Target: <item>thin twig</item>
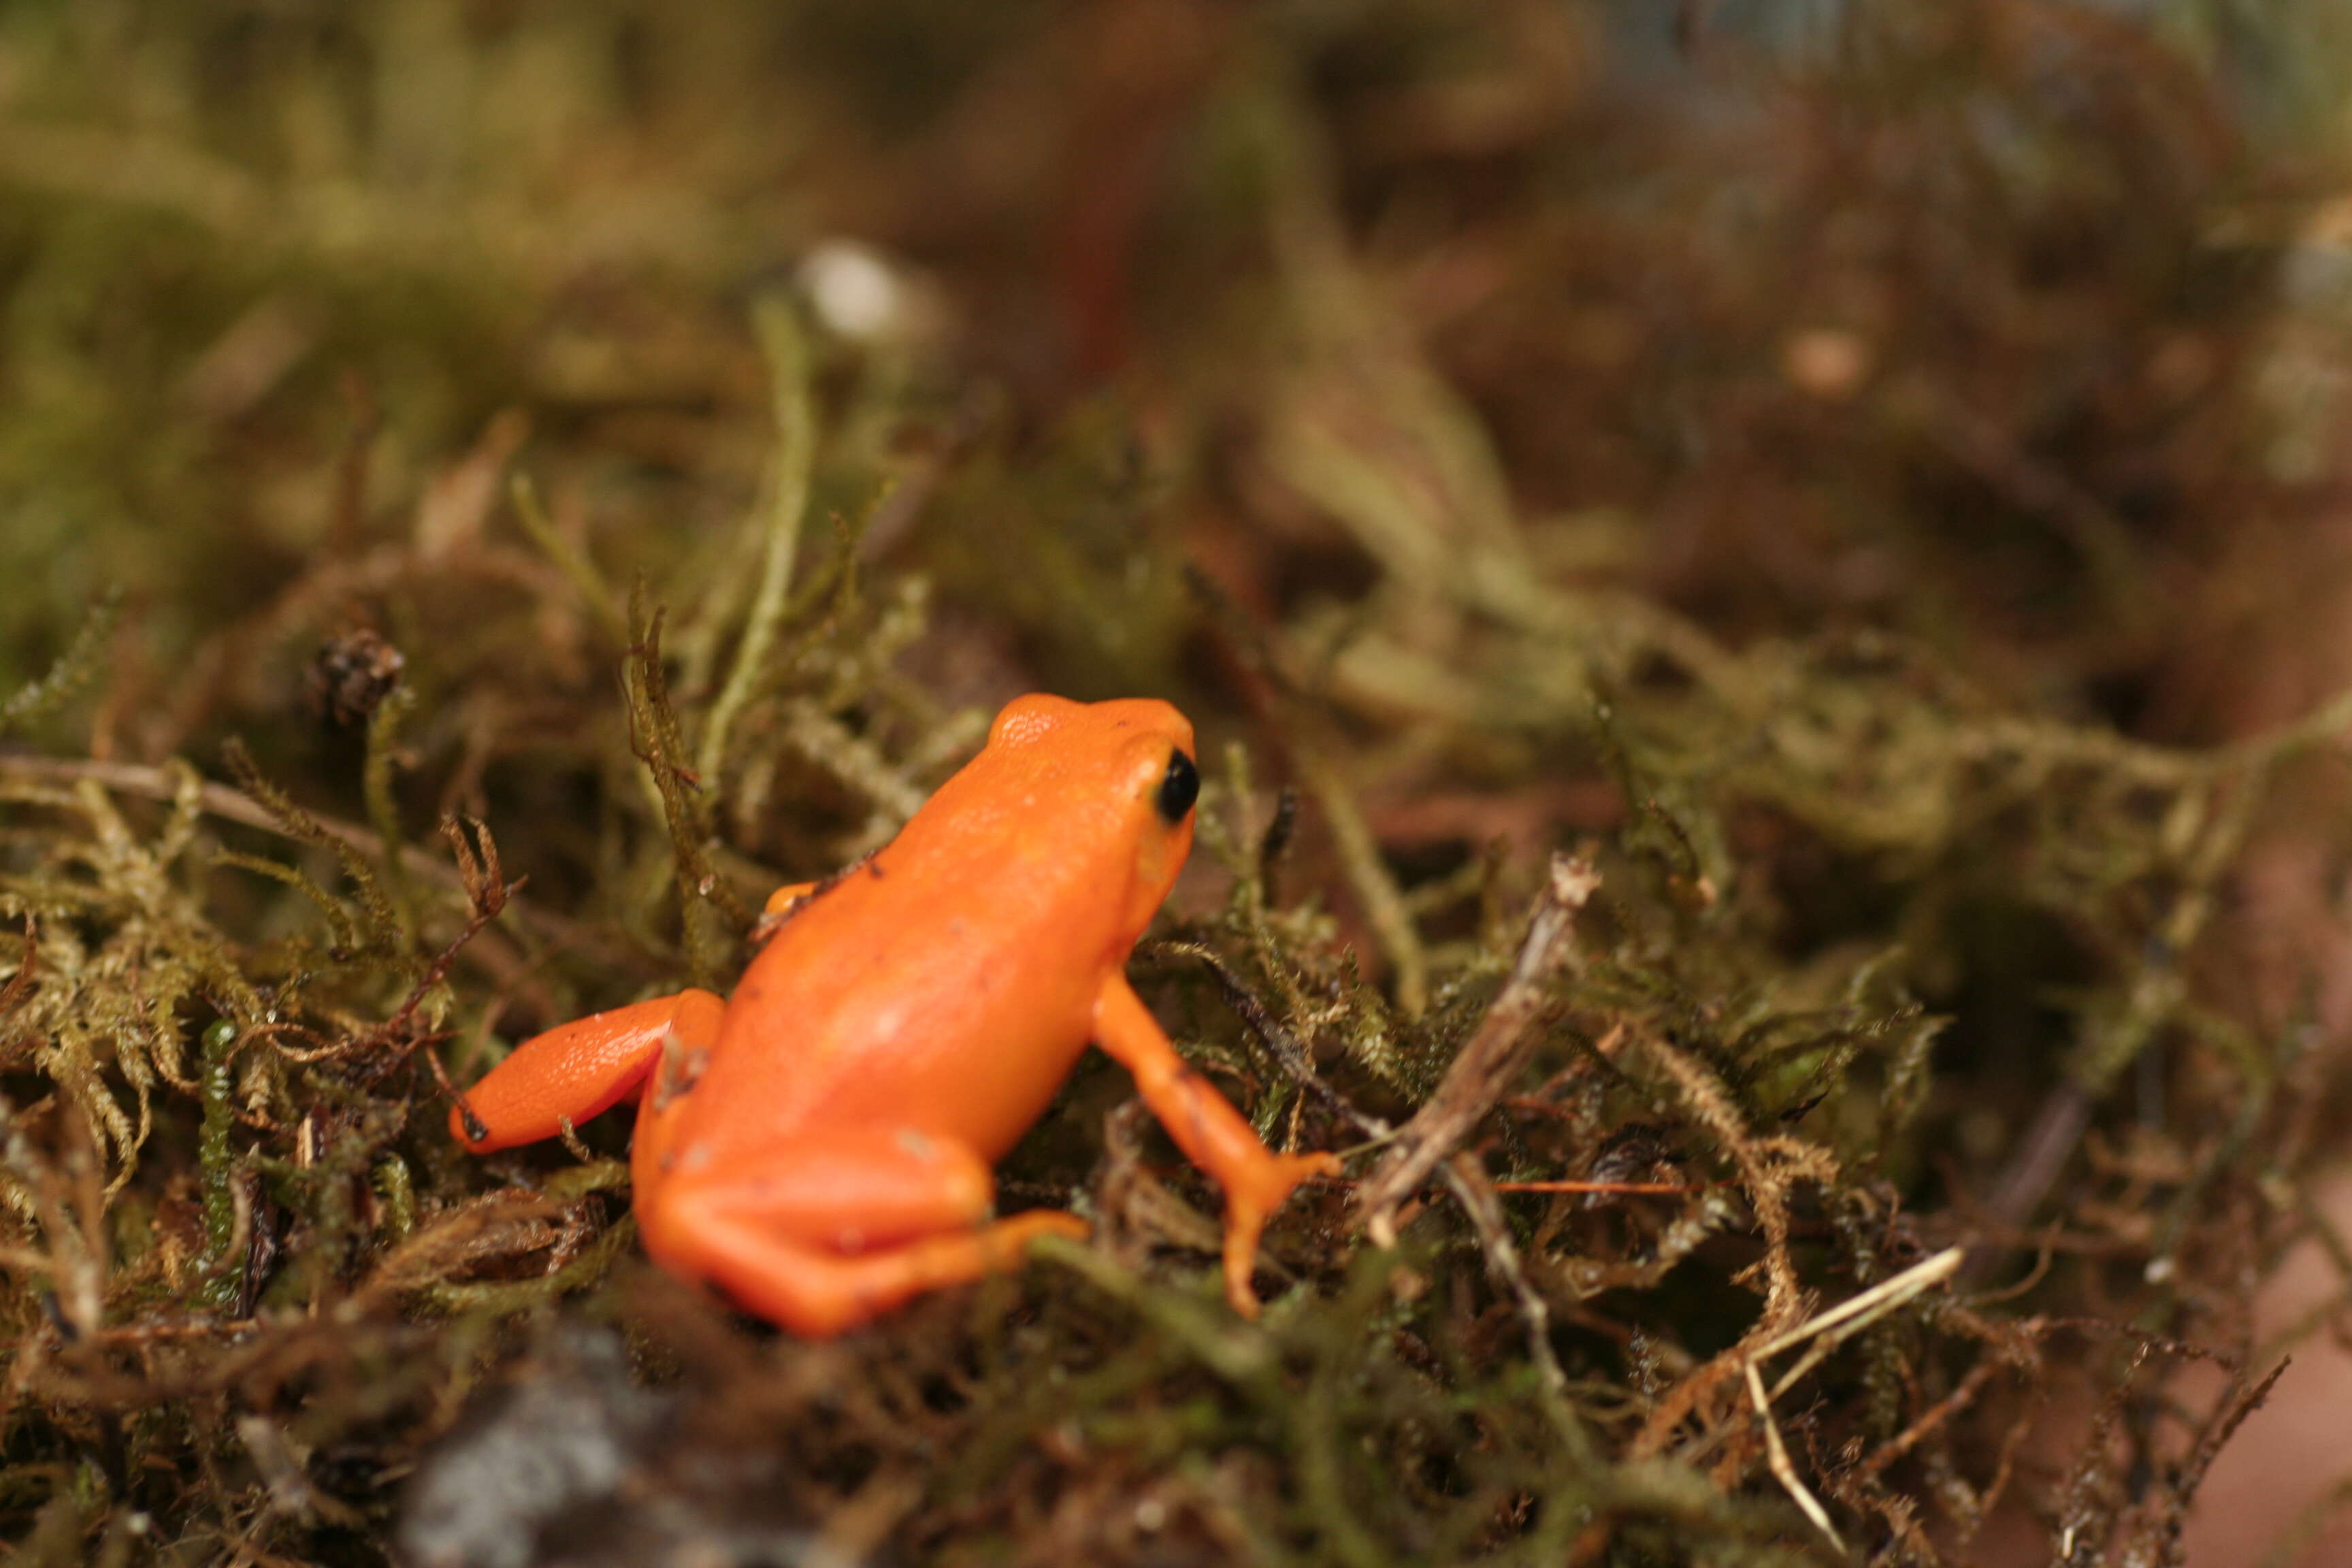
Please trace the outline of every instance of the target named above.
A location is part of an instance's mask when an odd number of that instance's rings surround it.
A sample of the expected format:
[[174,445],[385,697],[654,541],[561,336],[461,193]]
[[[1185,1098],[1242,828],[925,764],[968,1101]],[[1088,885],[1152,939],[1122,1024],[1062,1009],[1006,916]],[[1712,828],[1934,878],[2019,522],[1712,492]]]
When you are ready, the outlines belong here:
[[1473,1222],[1489,1271],[1513,1296],[1526,1329],[1530,1356],[1549,1395],[1564,1401],[1568,1381],[1549,1342],[1549,1315],[1548,1304],[1526,1276],[1496,1194],[1475,1156],[1465,1152],[1455,1154],[1445,1163],[1445,1180]]
[[1840,1330],[1828,1342],[1834,1345],[1884,1314],[1949,1279],[1958,1270],[1966,1248],[1949,1247],[1756,1348],[1752,1353],[1759,1361],[1811,1339]]
[[[1765,1437],[1768,1467],[1797,1505],[1841,1553],[1846,1550],[1824,1507],[1799,1477],[1785,1447],[1770,1405],[1843,1342],[1949,1279],[1958,1270],[1966,1251],[1962,1247],[1948,1248],[1743,1353],[1742,1374]],[[1763,1379],[1763,1364],[1770,1356],[1811,1341],[1815,1342],[1769,1392]]]
[[1846,1548],[1822,1504],[1803,1484],[1790,1458],[1771,1411],[1756,1362],[1749,1361],[1745,1369],[1747,1385],[1766,1441],[1768,1467],[1799,1507],[1841,1554]]
[[1394,1246],[1397,1209],[1461,1143],[1502,1095],[1532,1044],[1533,1027],[1553,969],[1565,953],[1576,915],[1601,884],[1599,874],[1587,860],[1556,855],[1545,892],[1538,901],[1511,973],[1470,1039],[1454,1061],[1434,1094],[1402,1131],[1396,1149],[1360,1188],[1358,1204],[1370,1238],[1381,1247]]
[[1499,1193],[1608,1195],[1686,1195],[1706,1191],[1705,1184],[1582,1180],[1542,1180],[1491,1183],[1493,1190]]

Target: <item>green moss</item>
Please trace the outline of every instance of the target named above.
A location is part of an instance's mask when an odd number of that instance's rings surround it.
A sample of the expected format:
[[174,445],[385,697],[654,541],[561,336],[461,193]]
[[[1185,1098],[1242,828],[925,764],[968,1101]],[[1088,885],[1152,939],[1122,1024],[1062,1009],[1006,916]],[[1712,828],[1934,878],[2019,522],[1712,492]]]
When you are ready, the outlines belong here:
[[[385,1563],[420,1474],[528,1546],[575,1531],[636,1557],[816,1536],[846,1560],[1644,1564],[1873,1561],[1927,1563],[1995,1518],[2073,1532],[2078,1561],[2154,1561],[2269,1367],[2243,1359],[2252,1291],[2295,1245],[2352,1258],[2310,1194],[2346,1106],[2341,1062],[2312,1048],[2306,975],[2248,982],[2282,942],[2242,892],[2281,843],[2340,858],[2342,765],[2319,547],[2240,557],[2247,536],[2319,537],[2341,349],[2323,263],[2263,182],[2335,155],[2319,121],[2238,137],[2230,77],[2272,61],[2310,103],[2325,7],[2273,6],[2271,56],[2183,0],[2154,28],[2063,7],[1853,6],[1818,53],[1729,6],[1696,58],[1670,59],[1622,6],[1083,7],[926,32],[912,7],[852,26],[752,7],[362,5],[333,16],[223,4],[0,14],[0,1535],[26,1563]],[[635,1249],[620,1125],[478,1161],[446,1134],[452,1098],[517,1039],[588,1011],[738,974],[765,895],[875,848],[978,743],[993,704],[1028,687],[1175,699],[1202,731],[1201,855],[1130,970],[1191,1058],[1276,1145],[1346,1150],[1352,1181],[1429,1152],[1377,1247],[1348,1185],[1309,1186],[1272,1228],[1256,1323],[1222,1303],[1213,1192],[1095,1063],[1000,1172],[1005,1203],[1076,1206],[1098,1234],[825,1346],[778,1338],[664,1279]],[[600,1443],[632,1480],[529,1497],[468,1488],[480,1442],[528,1460]],[[2103,1415],[2064,1475],[2011,1465],[2056,1384]],[[798,265],[836,230],[874,241],[865,306]],[[2201,1355],[2228,1368],[2218,1404],[2175,1406],[2169,1368]],[[1843,1334],[1809,1332],[1843,1302],[1910,1280]],[[2254,725],[2266,692],[2309,689],[2300,718]]]

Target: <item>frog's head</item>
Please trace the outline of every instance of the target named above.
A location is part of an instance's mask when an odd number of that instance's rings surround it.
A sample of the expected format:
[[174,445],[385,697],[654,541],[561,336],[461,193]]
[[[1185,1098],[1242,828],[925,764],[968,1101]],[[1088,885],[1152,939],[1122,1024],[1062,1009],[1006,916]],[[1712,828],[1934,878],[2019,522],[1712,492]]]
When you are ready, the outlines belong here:
[[1176,708],[1155,699],[1129,699],[1087,704],[1041,693],[1018,698],[1001,711],[990,730],[989,750],[1024,766],[1038,805],[1048,808],[1055,832],[1066,834],[1064,848],[1107,878],[1124,872],[1129,881],[1121,904],[1121,938],[1131,944],[1166,897],[1190,853],[1200,781],[1192,725]]

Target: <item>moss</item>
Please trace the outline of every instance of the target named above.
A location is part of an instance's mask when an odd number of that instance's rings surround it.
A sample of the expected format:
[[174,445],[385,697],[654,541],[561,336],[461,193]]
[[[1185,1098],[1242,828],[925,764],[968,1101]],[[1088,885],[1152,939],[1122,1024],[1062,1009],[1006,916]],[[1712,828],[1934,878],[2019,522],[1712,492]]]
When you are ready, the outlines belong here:
[[[749,1561],[1738,1563],[1937,1560],[1995,1521],[2072,1541],[2072,1561],[2163,1561],[2211,1457],[2271,1386],[2252,1296],[2296,1245],[2352,1258],[2310,1194],[2348,1100],[2305,973],[2250,894],[2282,844],[2320,866],[2344,852],[2322,461],[2339,372],[2326,225],[2298,239],[2267,183],[2336,151],[2231,74],[2318,70],[2325,6],[2274,6],[2270,55],[2183,2],[2148,27],[2071,5],[1848,7],[1819,50],[1736,7],[1690,7],[1695,55],[1609,5],[1218,9],[1140,0],[963,26],[906,69],[907,6],[871,27],[712,5],[17,8],[0,19],[0,1534],[28,1563]],[[1201,854],[1131,970],[1189,1056],[1275,1144],[1346,1151],[1349,1182],[1308,1187],[1273,1226],[1255,1324],[1218,1296],[1213,1192],[1094,1064],[1000,1171],[1004,1203],[1076,1206],[1097,1236],[824,1345],[782,1339],[667,1281],[635,1249],[621,1125],[477,1161],[446,1134],[463,1089],[514,1041],[583,1012],[737,974],[773,886],[824,877],[884,841],[978,742],[993,704],[1030,686],[1176,699],[1202,734]],[[2070,1406],[2097,1423],[2061,1471],[2021,1459]],[[2210,1405],[2172,1381],[2191,1360],[2223,1369]]]

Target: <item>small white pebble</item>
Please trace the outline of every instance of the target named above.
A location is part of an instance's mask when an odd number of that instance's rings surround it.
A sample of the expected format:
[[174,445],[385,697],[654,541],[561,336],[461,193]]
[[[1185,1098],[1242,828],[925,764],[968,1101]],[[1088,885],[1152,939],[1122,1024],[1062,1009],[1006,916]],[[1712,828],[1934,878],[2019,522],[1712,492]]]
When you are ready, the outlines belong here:
[[804,257],[799,268],[799,279],[820,322],[835,333],[856,341],[885,336],[901,324],[905,310],[904,290],[891,266],[871,247],[845,238],[822,241]]

